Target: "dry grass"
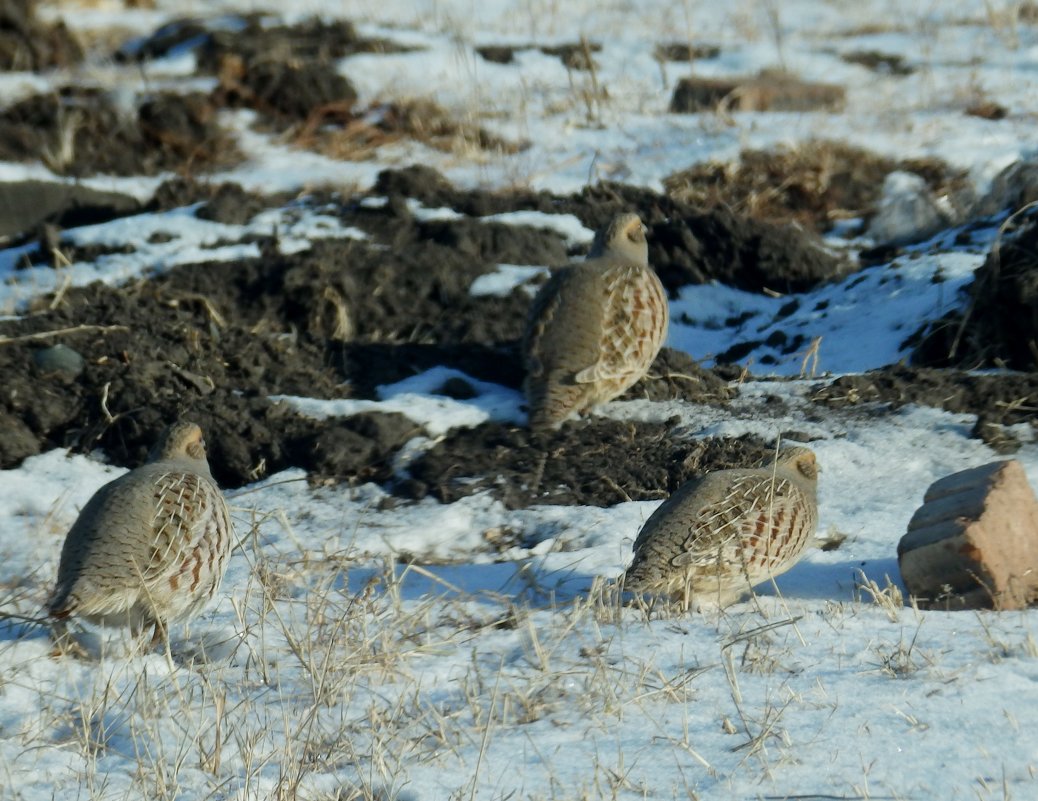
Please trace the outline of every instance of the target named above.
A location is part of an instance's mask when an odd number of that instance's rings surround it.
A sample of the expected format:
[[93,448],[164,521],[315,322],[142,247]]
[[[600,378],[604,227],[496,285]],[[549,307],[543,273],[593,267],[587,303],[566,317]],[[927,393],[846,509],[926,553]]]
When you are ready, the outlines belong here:
[[336,159],[359,161],[374,158],[380,148],[407,140],[412,140],[444,152],[477,158],[482,154],[514,154],[524,149],[524,144],[509,142],[473,122],[460,120],[433,101],[424,97],[383,103],[358,114],[349,107],[335,104],[316,109],[302,125],[288,135],[294,146],[313,150]]
[[[172,800],[185,792],[290,801],[416,799],[433,771],[446,794],[458,799],[518,797],[517,775],[502,770],[502,759],[525,753],[538,764],[536,787],[521,797],[564,799],[629,798],[653,793],[695,799],[703,787],[738,775],[764,781],[801,754],[803,715],[832,716],[839,699],[812,690],[814,679],[802,669],[804,655],[824,652],[800,630],[806,618],[784,598],[758,598],[750,607],[697,614],[622,600],[615,583],[596,577],[587,591],[565,601],[532,603],[522,598],[545,598],[552,581],[531,565],[522,586],[505,596],[474,595],[441,579],[444,595],[415,596],[409,581],[437,575],[417,564],[383,563],[357,575],[357,554],[345,551],[308,552],[284,523],[284,513],[248,511],[237,574],[245,579],[230,592],[234,620],[174,641],[175,667],[159,656],[126,656],[113,647],[97,661],[64,660],[71,679],[40,689],[39,722],[23,734],[26,747],[63,747],[77,766],[82,798],[136,795]],[[862,600],[816,609],[835,633],[879,604],[893,622],[890,635],[858,644],[873,672],[904,679],[934,669],[938,656],[917,644],[921,628],[902,634],[893,585],[881,588],[861,577]],[[992,659],[1025,653],[1034,640],[1017,645],[993,630],[989,635]],[[678,765],[669,788],[652,781],[659,760]],[[908,708],[897,711],[911,729],[922,731],[927,724]],[[649,742],[624,737],[628,726],[648,727]],[[298,544],[279,554],[269,544],[275,531],[286,536],[273,541]],[[133,774],[109,770],[115,759],[135,764]],[[547,732],[559,732],[560,744],[546,740]]]
[[917,648],[916,644],[922,625],[921,619],[910,639],[906,640],[903,632],[896,643],[877,643],[872,647],[877,660],[876,667],[882,674],[899,679],[909,678],[921,669],[937,665],[937,655]]
[[891,622],[897,622],[901,616],[901,612],[904,607],[904,599],[900,587],[892,581],[889,576],[885,576],[885,584],[882,588],[876,581],[867,577],[863,571],[858,571],[858,578],[855,585],[856,592],[861,599],[867,598],[877,605],[884,611]]
[[871,213],[879,199],[885,176],[896,169],[921,174],[937,195],[948,194],[964,184],[967,178],[936,158],[895,161],[843,143],[823,140],[813,140],[794,146],[767,150],[744,150],[735,163],[707,162],[672,175],[663,181],[667,192],[676,199],[704,208],[726,207],[755,218],[779,222],[792,222],[823,233],[839,220],[864,217]]

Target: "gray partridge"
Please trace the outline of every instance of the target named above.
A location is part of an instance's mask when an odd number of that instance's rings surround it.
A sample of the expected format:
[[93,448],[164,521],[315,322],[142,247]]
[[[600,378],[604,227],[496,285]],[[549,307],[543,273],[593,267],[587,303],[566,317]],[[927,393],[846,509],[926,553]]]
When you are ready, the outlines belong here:
[[800,446],[783,448],[774,462],[759,469],[731,469],[712,472],[684,484],[648,518],[634,542],[634,560],[624,576],[624,590],[668,596],[688,609],[708,602],[723,606],[737,600],[754,586],[789,569],[800,559],[814,534],[817,523],[816,491],[818,468],[814,452]]
[[148,462],[100,488],[83,508],[67,535],[61,553],[56,584],[47,605],[59,632],[64,629],[64,620],[73,614],[93,623],[129,625],[138,635],[151,625],[158,640],[169,621],[185,620],[198,613],[219,589],[233,543],[233,529],[225,499],[210,473],[202,432],[198,425],[182,421],[167,429],[153,448]]
[[638,215],[629,213],[616,216],[598,232],[586,260],[556,271],[535,297],[529,313],[522,348],[526,374],[525,387],[530,425],[533,429],[557,428],[568,416],[617,397],[645,375],[664,342],[670,317],[665,291],[656,273],[649,266],[645,229]]

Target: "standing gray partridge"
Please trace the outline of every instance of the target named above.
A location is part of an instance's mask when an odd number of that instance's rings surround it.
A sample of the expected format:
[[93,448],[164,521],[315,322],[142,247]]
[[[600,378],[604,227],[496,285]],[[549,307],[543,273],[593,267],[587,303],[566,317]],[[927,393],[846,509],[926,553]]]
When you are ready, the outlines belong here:
[[784,447],[772,463],[758,469],[733,469],[716,471],[685,483],[648,518],[634,544],[634,560],[624,576],[624,590],[670,596],[686,609],[710,602],[723,606],[735,601],[756,585],[789,569],[800,559],[813,536],[817,523],[816,491],[818,468],[814,453],[805,447]]
[[201,428],[194,423],[180,422],[167,429],[151,451],[148,462],[100,488],[85,505],[67,535],[62,550],[56,584],[47,605],[59,632],[64,630],[64,620],[72,614],[94,623],[129,625],[137,635],[153,624],[157,640],[169,621],[184,620],[196,614],[218,591],[235,538],[227,505],[209,470]]
[[526,372],[525,387],[530,425],[533,429],[557,428],[568,416],[617,397],[646,374],[664,342],[670,317],[665,291],[656,273],[648,266],[648,250],[643,223],[636,214],[628,213],[615,216],[606,227],[597,232],[587,260],[555,271],[534,299],[528,317],[522,348]]

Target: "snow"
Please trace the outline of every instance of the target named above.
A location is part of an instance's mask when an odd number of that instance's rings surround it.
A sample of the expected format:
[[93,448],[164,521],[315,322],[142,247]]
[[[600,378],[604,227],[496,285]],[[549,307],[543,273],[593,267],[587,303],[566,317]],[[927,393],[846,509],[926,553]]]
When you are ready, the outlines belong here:
[[[812,370],[847,374],[897,362],[917,325],[963,303],[960,291],[995,240],[999,219],[962,247],[951,230],[895,259],[809,292],[781,297],[752,295],[719,285],[686,287],[671,304],[670,345],[706,362],[736,342],[796,330],[803,344],[752,365],[754,372],[807,379],[746,382],[729,408],[641,401],[607,404],[598,414],[632,419],[679,419],[696,436],[807,434],[820,462],[819,530],[848,536],[838,551],[813,550],[798,566],[727,611],[666,620],[617,606],[601,583],[624,570],[635,534],[659,502],[510,510],[483,494],[450,503],[400,504],[376,486],[317,486],[293,469],[229,495],[240,540],[217,603],[188,629],[174,631],[172,665],[164,653],[137,654],[119,631],[97,638],[97,659],[54,658],[47,637],[15,616],[37,616],[53,580],[64,534],[94,490],[123,470],[56,449],[0,473],[0,619],[0,687],[0,796],[15,799],[392,799],[775,798],[1022,799],[1037,797],[1038,615],[923,612],[889,601],[899,591],[895,546],[929,483],[944,475],[998,458],[969,433],[975,418],[911,405],[892,415],[816,410],[809,402]],[[288,21],[315,14],[353,18],[365,33],[423,46],[423,51],[345,58],[340,65],[365,100],[427,96],[504,136],[532,144],[517,155],[458,156],[407,143],[386,147],[376,162],[341,162],[290,147],[250,128],[250,112],[227,114],[250,161],[213,178],[264,190],[369,189],[382,167],[421,162],[463,186],[577,191],[597,180],[622,180],[658,189],[664,176],[699,161],[732,159],[741,149],[831,137],[895,157],[939,156],[965,169],[981,191],[1001,166],[1036,151],[1032,100],[1038,95],[1038,27],[1008,20],[1019,3],[996,0],[908,7],[883,0],[766,3],[576,2],[299,0],[289,13],[264,0],[183,0],[130,11],[113,0],[46,10],[80,29],[120,28],[139,36],[178,16],[267,10]],[[0,312],[10,313],[64,281],[116,283],[181,264],[259,255],[255,245],[224,244],[276,231],[282,253],[296,252],[317,237],[362,237],[327,213],[301,204],[263,212],[241,227],[200,220],[191,208],[142,214],[64,233],[75,245],[134,243],[136,250],[62,268],[15,269],[34,248],[0,250]],[[722,57],[693,65],[700,76],[745,74],[782,63],[805,78],[848,84],[848,107],[842,114],[666,115],[670,91],[689,66],[652,59],[656,42],[689,40],[721,43]],[[492,420],[523,423],[519,394],[444,367],[381,388],[378,401],[278,398],[306,415],[339,417],[373,409],[401,412],[423,428],[410,447],[418,450],[452,429]],[[181,53],[143,69],[98,65],[90,74],[0,75],[0,99],[10,101],[68,80],[116,80],[131,92],[192,70],[193,55]],[[587,79],[533,48],[509,66],[483,62],[472,46],[572,43],[582,34],[604,46],[595,57],[609,99],[587,105]],[[919,71],[903,78],[877,75],[832,55],[866,48],[901,54]],[[571,216],[523,212],[486,219],[557,230],[575,247],[587,246],[592,234]],[[500,294],[527,281],[544,265],[502,265],[470,288],[474,296]],[[165,177],[85,179],[83,183],[147,199]],[[980,92],[1016,112],[997,124],[961,114],[967,99]],[[0,181],[54,177],[42,166],[0,164]],[[1026,429],[1020,459],[1032,484],[1038,483],[1038,446]],[[449,378],[466,380],[476,396],[458,401],[440,393]],[[762,398],[779,397],[783,411],[760,418]],[[421,220],[456,215],[456,211],[411,207]],[[749,313],[735,336],[723,321]]]
[[[489,420],[518,423],[525,421],[525,415],[520,410],[521,394],[496,384],[477,380],[458,370],[441,367],[437,367],[395,383],[377,388],[380,401],[355,400],[350,399],[322,400],[290,396],[270,396],[273,400],[283,402],[302,414],[313,417],[347,416],[367,411],[398,412],[421,424],[431,436],[439,436],[456,427],[473,427]],[[454,400],[441,394],[442,387],[449,379],[461,379],[475,391],[475,397],[463,402]]]
[[539,275],[546,275],[548,271],[545,267],[500,264],[495,272],[482,275],[474,280],[469,290],[471,295],[475,297],[488,296],[507,296],[514,288],[524,285]]
[[[0,250],[0,310],[15,311],[34,294],[54,289],[67,282],[71,286],[81,286],[97,280],[117,284],[146,273],[163,271],[180,264],[237,260],[261,255],[258,244],[240,244],[246,235],[276,236],[280,252],[288,254],[309,248],[311,240],[323,238],[364,239],[367,235],[358,229],[342,225],[338,219],[317,209],[290,206],[261,212],[245,225],[228,225],[196,217],[197,204],[162,213],[144,213],[75,229],[63,234],[62,241],[78,246],[134,244],[133,253],[109,253],[86,263],[72,263],[57,270],[45,265],[39,265],[36,242]],[[36,256],[38,266],[24,266]]]
[[587,229],[575,216],[567,214],[548,214],[543,212],[529,211],[517,211],[485,216],[483,221],[522,225],[555,231],[564,237],[570,245],[589,246],[594,237],[594,231]]
[[[686,351],[709,364],[713,357],[740,340],[765,341],[775,331],[794,332],[804,337],[804,345],[791,354],[784,354],[781,347],[766,355],[775,361],[762,365],[767,372],[782,375],[802,375],[811,343],[818,339],[818,369],[835,372],[860,372],[893,363],[906,356],[903,343],[926,320],[935,319],[959,304],[960,292],[984,260],[983,253],[951,252],[925,256],[911,252],[881,268],[867,268],[836,283],[796,295],[773,297],[752,294],[718,284],[682,287],[679,299],[671,303],[671,323],[666,345]],[[723,325],[725,320],[743,314],[752,314],[736,330]],[[792,313],[782,311],[794,299],[798,306]]]

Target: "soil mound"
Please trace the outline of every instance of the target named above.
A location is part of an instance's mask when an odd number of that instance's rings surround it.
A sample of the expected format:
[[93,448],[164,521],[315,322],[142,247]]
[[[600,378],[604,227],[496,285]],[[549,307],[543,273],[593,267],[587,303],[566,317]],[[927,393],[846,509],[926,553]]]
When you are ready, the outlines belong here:
[[774,445],[749,436],[732,439],[695,439],[675,430],[676,421],[649,423],[592,418],[563,425],[560,430],[542,438],[527,429],[493,423],[453,432],[409,467],[411,480],[400,484],[396,490],[406,497],[424,497],[427,493],[446,503],[479,492],[488,492],[510,508],[522,508],[539,503],[607,506],[626,501],[663,499],[687,480],[707,470],[760,465],[773,453]]
[[[407,199],[418,195],[430,204],[493,213],[531,208],[572,214],[594,227],[622,208],[636,208],[648,222],[657,265],[675,292],[687,281],[714,277],[792,287],[812,281],[803,275],[802,239],[761,239],[760,230],[720,253],[722,239],[753,227],[732,213],[701,216],[663,195],[613,184],[569,196],[459,191],[429,169],[384,172],[373,194],[348,197],[324,193],[301,199],[255,195],[239,187],[176,179],[162,185],[149,207],[156,210],[202,201],[197,214],[232,224],[245,222],[262,208],[289,204],[293,214],[315,209],[365,233],[366,238],[315,239],[307,250],[282,254],[275,233],[256,239],[262,256],[225,262],[188,264],[117,287],[97,283],[37,299],[24,318],[0,322],[0,334],[10,337],[0,349],[0,417],[11,434],[0,449],[0,463],[5,468],[46,447],[67,446],[86,451],[100,447],[118,464],[139,464],[157,431],[177,416],[192,417],[207,429],[215,475],[226,486],[237,487],[289,466],[303,467],[313,480],[379,481],[404,498],[434,497],[449,500],[483,488],[513,505],[542,502],[607,504],[633,498],[662,497],[697,470],[745,463],[764,454],[771,443],[705,444],[669,424],[614,421],[593,416],[569,423],[551,437],[534,437],[524,428],[494,423],[450,433],[411,464],[410,478],[393,472],[402,445],[425,432],[410,419],[389,413],[311,420],[268,398],[273,395],[374,399],[382,387],[441,365],[481,380],[519,389],[524,376],[517,349],[534,287],[521,284],[499,295],[472,295],[472,282],[508,263],[558,265],[576,256],[556,231],[464,216],[429,220],[415,215]],[[730,371],[703,369],[685,354],[664,348],[649,373],[625,398],[724,404],[732,394]],[[67,248],[71,259],[89,260],[111,251],[134,252],[129,242]],[[442,390],[463,401],[475,391],[463,377]],[[689,237],[692,230],[713,232],[715,248]],[[767,268],[747,255],[771,247]],[[44,353],[58,342],[75,353]]]
[[1028,371],[1038,369],[1038,217],[1024,221],[1016,234],[997,243],[976,273],[968,289],[969,299],[964,311],[956,312],[925,326],[914,335],[913,363],[929,366],[954,366],[967,368],[1000,367]]

